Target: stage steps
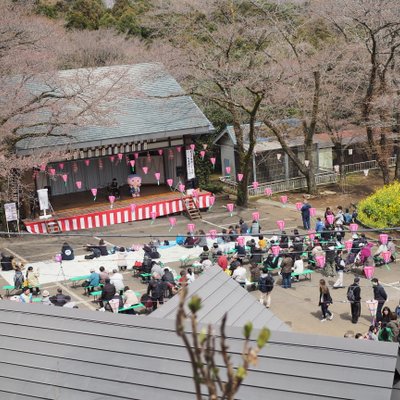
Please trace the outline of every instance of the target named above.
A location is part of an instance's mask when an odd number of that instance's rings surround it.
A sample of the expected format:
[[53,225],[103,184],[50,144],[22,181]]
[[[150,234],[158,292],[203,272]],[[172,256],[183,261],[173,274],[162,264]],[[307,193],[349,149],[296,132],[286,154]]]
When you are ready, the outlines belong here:
[[58,221],[56,220],[52,221],[44,221],[46,226],[46,230],[48,234],[59,233],[63,232],[62,231],[61,227]]
[[202,217],[199,209],[197,206],[195,199],[191,196],[187,196],[183,198],[183,203],[190,219],[191,220],[202,219]]

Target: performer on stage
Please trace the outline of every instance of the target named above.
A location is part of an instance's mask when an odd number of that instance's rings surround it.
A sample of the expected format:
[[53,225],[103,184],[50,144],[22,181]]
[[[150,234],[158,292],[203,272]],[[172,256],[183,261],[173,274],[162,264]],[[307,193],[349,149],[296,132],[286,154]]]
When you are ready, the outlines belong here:
[[128,175],[127,182],[129,186],[130,192],[133,198],[134,197],[139,197],[140,195],[141,177],[137,175],[131,175]]

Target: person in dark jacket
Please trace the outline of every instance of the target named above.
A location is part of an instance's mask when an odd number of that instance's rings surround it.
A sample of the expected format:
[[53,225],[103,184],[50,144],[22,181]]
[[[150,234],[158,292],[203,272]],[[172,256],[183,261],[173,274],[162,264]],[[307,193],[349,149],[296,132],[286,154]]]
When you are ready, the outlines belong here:
[[92,252],[92,255],[88,256],[85,256],[85,258],[96,258],[100,256],[104,256],[108,255],[108,250],[104,240],[102,239],[100,239],[98,245],[95,245],[87,244],[86,247],[87,250]]
[[173,289],[175,286],[175,281],[174,276],[170,269],[169,268],[165,268],[164,270],[164,274],[161,279],[166,285],[168,289],[169,294],[169,298],[173,296]]
[[114,285],[110,283],[110,278],[106,278],[105,281],[99,301],[100,307],[104,307],[104,302],[108,302],[109,301],[113,298],[116,293],[116,289]]
[[353,292],[354,296],[354,301],[350,302],[351,311],[352,323],[355,324],[357,323],[361,313],[361,289],[359,285],[360,279],[361,278],[358,277],[354,278],[354,283],[350,285],[348,289],[348,294],[350,290]]
[[71,297],[69,296],[64,295],[61,288],[58,288],[57,290],[57,294],[53,296],[50,297],[50,302],[55,306],[63,307],[66,304],[71,301]]
[[331,321],[333,319],[333,315],[329,309],[329,305],[333,302],[330,294],[329,289],[324,279],[320,279],[319,296],[319,305],[321,308],[322,315],[321,322],[325,322],[327,318]]
[[309,230],[310,228],[310,211],[311,205],[307,202],[306,198],[303,202],[303,204],[300,210],[302,218],[303,226],[305,230]]
[[7,254],[3,254],[2,252],[0,262],[2,270],[4,271],[8,271],[13,269],[12,262],[14,257],[12,256],[8,256]]
[[282,261],[281,266],[282,284],[282,288],[286,289],[287,288],[291,288],[291,276],[293,265],[293,260],[288,253],[286,253]]
[[271,300],[271,293],[273,289],[274,285],[274,279],[271,274],[270,272],[265,272],[263,273],[262,273],[258,281],[258,288],[260,292],[260,300],[259,298],[260,303],[264,305],[265,303],[266,308],[270,308]]
[[153,303],[153,311],[156,309],[158,304],[162,305],[164,302],[164,295],[166,284],[161,279],[160,275],[156,273],[155,273],[149,283],[147,290],[147,294],[150,295],[151,299]]
[[376,316],[377,323],[378,321],[379,323],[382,319],[382,313],[381,311],[383,306],[387,299],[387,294],[385,290],[381,284],[379,282],[377,278],[373,278],[371,281],[373,286],[374,299],[378,301]]
[[66,242],[64,242],[63,247],[62,245],[61,252],[62,260],[73,260],[74,258],[74,251],[72,247]]
[[248,227],[247,223],[242,219],[239,220],[240,229],[240,233],[243,234],[247,234],[249,228]]

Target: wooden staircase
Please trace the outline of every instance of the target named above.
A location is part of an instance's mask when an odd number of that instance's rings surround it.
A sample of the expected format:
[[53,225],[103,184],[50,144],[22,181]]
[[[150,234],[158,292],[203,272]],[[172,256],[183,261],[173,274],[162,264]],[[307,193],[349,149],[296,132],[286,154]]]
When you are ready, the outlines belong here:
[[197,206],[197,204],[193,196],[184,196],[182,200],[183,203],[190,220],[202,219],[202,217],[200,211]]
[[61,227],[58,221],[56,220],[52,221],[44,221],[44,222],[46,226],[46,230],[48,234],[61,233],[62,231]]

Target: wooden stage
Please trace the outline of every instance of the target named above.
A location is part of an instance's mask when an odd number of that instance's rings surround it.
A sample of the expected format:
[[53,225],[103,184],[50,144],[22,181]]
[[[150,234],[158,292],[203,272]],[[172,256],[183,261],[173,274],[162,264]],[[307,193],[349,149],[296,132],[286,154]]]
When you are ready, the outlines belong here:
[[[24,223],[28,231],[32,233],[47,233],[47,228],[46,223],[58,222],[60,229],[64,232],[102,227],[116,224],[143,220],[152,218],[151,214],[155,213],[156,217],[160,217],[181,212],[185,209],[183,202],[184,197],[180,192],[172,191],[167,187],[163,185],[159,186],[153,185],[142,187],[140,197],[135,198],[129,197],[123,187],[121,191],[122,195],[120,200],[116,200],[112,207],[107,199],[107,194],[99,190],[95,201],[90,191],[58,196],[54,197],[51,201],[55,212],[47,219],[45,224],[44,219],[25,219]],[[211,193],[203,191],[199,191],[197,202],[198,208],[202,209],[210,207],[210,201]]]

